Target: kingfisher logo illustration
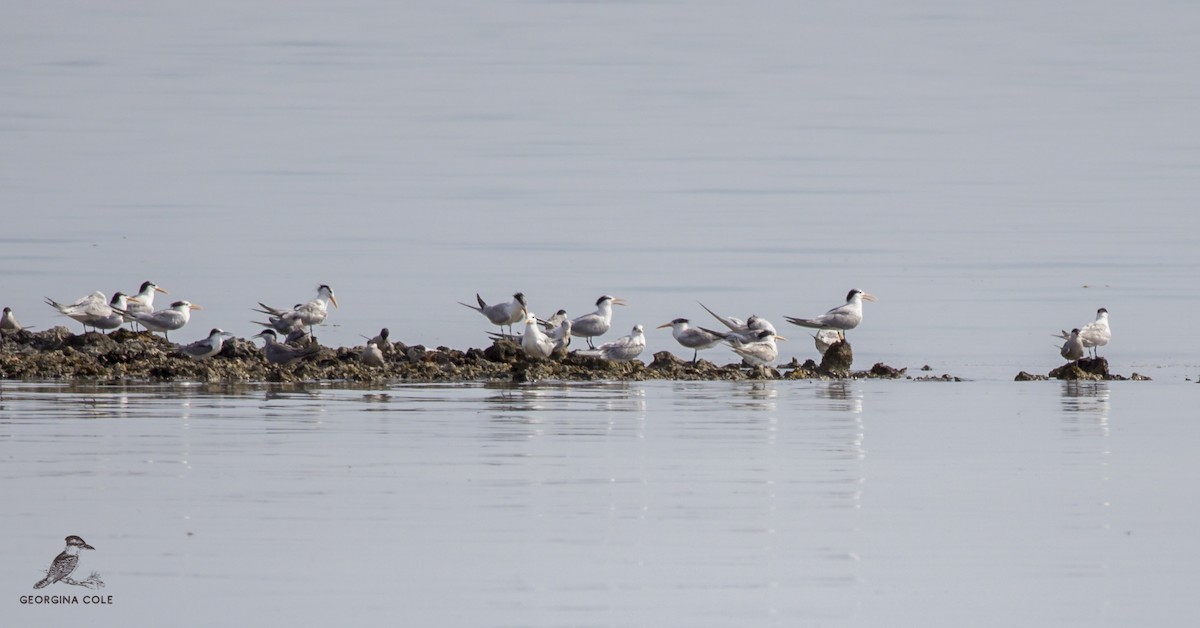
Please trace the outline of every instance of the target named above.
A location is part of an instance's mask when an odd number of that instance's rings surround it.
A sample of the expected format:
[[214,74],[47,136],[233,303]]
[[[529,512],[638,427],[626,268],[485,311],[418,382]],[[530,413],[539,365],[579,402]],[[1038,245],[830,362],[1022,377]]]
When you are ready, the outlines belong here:
[[85,587],[89,589],[99,589],[105,586],[97,572],[92,572],[86,579],[78,580],[72,577],[77,571],[81,560],[80,553],[84,550],[95,551],[94,547],[85,542],[80,536],[73,535],[65,537],[65,549],[55,557],[44,578],[33,584],[33,589],[42,589],[54,584],[59,583]]

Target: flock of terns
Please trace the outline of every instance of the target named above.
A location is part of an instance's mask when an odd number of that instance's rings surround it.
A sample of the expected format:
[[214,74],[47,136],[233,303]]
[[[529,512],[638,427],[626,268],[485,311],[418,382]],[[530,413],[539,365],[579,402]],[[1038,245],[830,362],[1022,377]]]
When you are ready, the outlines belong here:
[[[488,304],[476,293],[476,305],[459,302],[484,316],[500,329],[492,337],[517,339],[512,325],[524,322],[525,328],[519,338],[522,351],[532,359],[541,360],[568,349],[572,337],[584,338],[589,346],[574,353],[616,361],[631,361],[641,355],[646,345],[644,326],[637,324],[627,336],[596,346],[594,339],[607,333],[612,325],[613,305],[626,305],[623,299],[605,295],[596,300],[596,311],[571,319],[563,309],[548,319],[540,319],[530,311],[527,297],[518,291],[508,303]],[[127,323],[154,332],[161,332],[169,341],[169,332],[181,329],[189,322],[191,311],[203,308],[183,299],[163,309],[154,309],[155,293],[167,294],[166,290],[147,280],[133,297],[117,291],[109,300],[99,291],[66,305],[46,297],[46,303],[63,315],[98,331],[114,330]],[[683,348],[693,349],[693,365],[697,360],[699,351],[725,344],[751,366],[768,366],[778,358],[777,340],[786,340],[767,319],[754,315],[744,320],[718,314],[701,303],[702,307],[727,329],[721,331],[693,325],[688,318],[678,318],[657,327],[670,329],[674,338]],[[252,321],[264,328],[253,337],[263,339],[265,355],[269,363],[287,365],[314,356],[321,349],[312,339],[312,327],[327,320],[329,304],[339,307],[331,286],[321,284],[313,300],[287,308],[275,308],[261,303],[253,311],[267,315],[267,321]],[[813,336],[815,346],[822,355],[832,346],[845,340],[845,332],[857,327],[863,319],[863,300],[876,301],[874,296],[854,288],[847,294],[845,303],[813,318],[785,317],[787,323],[818,330]],[[1059,355],[1070,361],[1082,359],[1089,348],[1095,357],[1098,347],[1107,345],[1111,337],[1107,309],[1100,308],[1094,321],[1056,336],[1065,340]],[[219,354],[225,341],[234,335],[214,327],[206,338],[180,347],[182,354],[199,361]],[[383,366],[383,349],[392,347],[385,327],[378,336],[369,339],[360,357],[366,365]],[[8,306],[0,319],[0,331],[11,332],[23,329]]]

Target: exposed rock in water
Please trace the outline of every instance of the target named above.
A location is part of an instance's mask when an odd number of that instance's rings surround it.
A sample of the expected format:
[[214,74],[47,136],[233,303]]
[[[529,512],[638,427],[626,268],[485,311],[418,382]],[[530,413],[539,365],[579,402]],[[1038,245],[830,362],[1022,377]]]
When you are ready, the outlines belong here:
[[1049,379],[1055,379],[1069,381],[1123,381],[1127,380],[1142,381],[1149,381],[1149,377],[1134,373],[1129,377],[1110,373],[1107,360],[1101,356],[1096,358],[1083,358],[1065,364],[1050,371],[1048,375],[1035,375],[1022,371],[1015,377],[1015,381],[1043,381]]
[[830,345],[824,354],[818,370],[823,374],[835,377],[848,377],[853,360],[853,353],[851,345],[846,340],[840,340]]
[[693,364],[665,351],[657,352],[648,365],[640,361],[614,362],[573,353],[544,360],[530,360],[514,338],[499,338],[489,347],[458,350],[447,347],[430,348],[397,342],[384,349],[384,366],[369,366],[360,361],[362,347],[322,348],[314,357],[287,367],[267,363],[259,346],[248,340],[234,338],[227,341],[219,354],[203,362],[190,359],[160,335],[121,329],[109,334],[91,332],[74,336],[63,326],[44,331],[6,333],[0,353],[0,379],[81,379],[107,381],[138,380],[224,382],[297,382],[323,380],[425,382],[500,382],[622,380],[689,380],[722,381],[775,379],[904,378],[906,371],[878,363],[870,371],[850,372],[850,345],[838,342],[819,366],[809,359],[801,365],[797,360],[775,367],[750,367],[736,363],[721,365],[702,359]]

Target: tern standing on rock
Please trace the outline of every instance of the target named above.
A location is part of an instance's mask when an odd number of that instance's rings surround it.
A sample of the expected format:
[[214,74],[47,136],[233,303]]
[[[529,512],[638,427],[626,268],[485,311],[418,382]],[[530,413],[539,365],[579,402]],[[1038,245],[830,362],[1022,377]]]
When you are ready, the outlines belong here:
[[0,319],[0,332],[14,332],[21,331],[24,327],[17,321],[11,307],[3,307],[3,315]]
[[318,293],[316,297],[305,304],[297,306],[290,310],[274,308],[259,302],[262,309],[254,310],[269,315],[270,325],[273,329],[282,331],[277,325],[290,330],[298,327],[307,326],[311,336],[313,326],[324,322],[328,315],[328,304],[332,303],[336,309],[340,307],[332,289],[329,285],[323,284],[318,287]]
[[200,361],[205,360],[218,354],[222,350],[225,340],[233,335],[218,328],[213,328],[207,337],[179,348],[181,352],[188,357]]
[[[133,319],[151,332],[163,332],[165,338],[169,341],[169,331],[181,329],[189,322],[191,310],[203,309],[200,305],[193,304],[185,300],[173,302],[168,309],[159,310],[149,314],[139,314],[133,315]],[[113,308],[121,314],[127,314],[128,310],[120,308]]]
[[372,339],[368,341],[366,346],[360,355],[360,359],[363,364],[374,367],[383,367],[385,364],[384,356],[376,341]]
[[840,340],[845,340],[845,331],[856,328],[863,319],[863,300],[876,301],[874,296],[857,289],[852,289],[848,294],[844,305],[834,308],[819,316],[811,319],[791,317],[784,317],[788,322],[800,326],[819,329],[830,329],[838,331]]
[[132,324],[136,322],[134,318],[134,314],[149,314],[154,312],[154,300],[156,292],[164,294],[168,294],[166,290],[149,281],[145,281],[140,287],[139,292],[135,295],[128,298],[126,309],[130,314],[124,317],[124,321]]
[[[1097,347],[1106,346],[1111,338],[1111,330],[1109,325],[1107,309],[1101,307],[1097,312],[1097,316],[1095,320],[1078,329],[1080,339],[1084,348],[1091,348],[1093,358],[1098,356]],[[1058,337],[1068,339],[1072,335],[1063,330]]]
[[298,348],[287,344],[279,343],[275,332],[271,329],[265,329],[252,337],[261,338],[265,341],[264,353],[268,363],[286,366],[293,364],[303,359],[313,357],[321,351],[321,347],[315,343],[303,348]]
[[596,300],[597,311],[581,316],[572,321],[571,335],[585,338],[590,348],[595,348],[592,339],[607,332],[610,328],[613,314],[612,305],[627,305],[623,299],[605,295]]
[[1060,355],[1068,361],[1075,361],[1081,359],[1085,353],[1085,348],[1080,335],[1080,329],[1076,328],[1069,333],[1066,341],[1062,346],[1060,350]]
[[526,318],[526,327],[521,341],[522,349],[527,356],[536,360],[541,360],[550,357],[556,347],[556,340],[545,334],[538,323],[536,316],[530,312]]
[[518,292],[513,295],[513,300],[509,303],[488,305],[477,292],[478,307],[459,302],[459,304],[483,314],[491,323],[500,327],[502,333],[504,326],[508,325],[510,336],[512,332],[512,324],[525,320],[527,313],[527,301],[524,293]]
[[673,336],[684,348],[692,348],[694,352],[692,363],[694,366],[698,359],[698,350],[707,349],[722,343],[724,339],[721,335],[699,328],[692,328],[688,319],[684,318],[677,318],[670,322],[659,326],[658,329],[671,327]]

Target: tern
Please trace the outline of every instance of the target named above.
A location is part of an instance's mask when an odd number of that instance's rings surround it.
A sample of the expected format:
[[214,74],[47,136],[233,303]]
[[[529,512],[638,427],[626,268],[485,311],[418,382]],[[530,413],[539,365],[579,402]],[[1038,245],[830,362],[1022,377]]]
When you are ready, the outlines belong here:
[[264,353],[268,363],[288,366],[301,360],[315,356],[321,351],[321,346],[313,344],[303,348],[299,348],[286,344],[278,342],[276,333],[271,329],[265,329],[252,337],[264,339]]
[[318,288],[318,293],[316,297],[305,304],[297,306],[290,310],[275,308],[259,303],[262,309],[254,310],[269,315],[272,329],[282,333],[287,333],[275,326],[282,325],[289,332],[298,326],[308,326],[310,335],[313,326],[324,322],[328,315],[328,304],[332,303],[336,309],[339,306],[331,286],[322,283]]
[[207,337],[189,344],[180,348],[181,352],[188,357],[200,361],[205,360],[220,353],[227,338],[233,337],[233,335],[218,328],[213,328]]
[[569,346],[571,337],[571,330],[573,325],[572,321],[568,319],[563,319],[558,327],[547,332],[548,337],[555,341],[555,351],[564,350]]
[[670,327],[674,338],[685,348],[692,348],[694,352],[692,364],[696,364],[698,357],[698,350],[707,349],[722,343],[725,339],[720,335],[707,331],[701,328],[692,328],[688,319],[684,318],[677,318],[672,321],[661,325],[656,328],[660,329]]
[[166,290],[162,288],[150,281],[146,281],[141,284],[139,291],[136,295],[129,297],[126,309],[130,312],[129,316],[125,317],[125,322],[135,323],[134,314],[151,314],[154,310],[154,298],[156,292],[164,294],[168,294]]
[[[151,332],[163,332],[165,338],[169,341],[169,331],[181,329],[189,322],[192,310],[204,309],[200,306],[184,300],[173,302],[170,307],[147,314],[141,313],[132,316],[134,320]],[[122,315],[128,314],[128,310],[121,308],[113,308]]]
[[111,301],[107,302],[102,292],[96,292],[84,297],[69,305],[64,305],[46,297],[46,303],[57,309],[60,313],[83,324],[85,329],[90,326],[96,329],[112,330],[118,328],[124,321],[120,315],[114,313],[113,306],[123,309],[127,302],[127,295],[120,292],[114,293]]
[[1062,346],[1060,350],[1060,355],[1068,361],[1077,361],[1085,355],[1085,346],[1081,336],[1081,329],[1075,328],[1069,334],[1066,341]]
[[863,315],[862,300],[876,301],[874,296],[857,289],[852,289],[848,294],[844,305],[834,308],[816,318],[808,319],[792,317],[784,317],[788,322],[797,325],[812,328],[837,330],[842,341],[845,337],[844,332],[855,328],[861,322]]
[[705,330],[711,333],[724,336],[724,340],[728,343],[731,349],[741,357],[748,364],[755,366],[768,366],[778,358],[778,348],[775,340],[788,340],[768,329],[763,329],[752,333],[749,340],[744,340],[742,335],[736,332],[724,334],[710,330]]
[[384,356],[376,341],[372,339],[368,341],[366,346],[360,354],[360,359],[363,364],[374,367],[382,367],[385,365]]
[[0,332],[15,332],[20,331],[24,328],[15,317],[11,308],[7,306],[3,308],[3,315],[0,319]]
[[[1097,357],[1097,347],[1107,345],[1111,337],[1111,331],[1108,320],[1108,311],[1104,308],[1100,308],[1094,321],[1083,326],[1079,331],[1079,336],[1083,346],[1092,350],[1093,357]],[[1063,330],[1058,337],[1069,340],[1071,334]]]
[[369,338],[364,335],[359,334],[370,343],[374,343],[381,352],[390,352],[392,348],[392,344],[389,340],[390,332],[387,327],[381,329],[380,333],[374,337]]
[[605,295],[596,300],[597,311],[575,318],[572,322],[571,335],[579,337],[584,337],[590,348],[595,348],[592,338],[602,335],[608,331],[611,325],[612,315],[612,305],[627,305],[623,299]]
[[565,309],[559,309],[553,316],[548,319],[537,321],[542,325],[544,330],[548,332],[558,329],[563,321],[567,320],[567,313]]
[[752,342],[758,331],[765,330],[776,332],[775,328],[769,320],[752,314],[749,318],[744,321],[735,317],[727,317],[719,315],[700,302],[701,307],[703,308],[733,332],[739,336],[743,342]]
[[579,355],[598,357],[613,361],[624,362],[633,360],[641,354],[645,348],[645,339],[643,326],[639,324],[634,326],[631,333],[616,340],[599,346],[593,349],[578,351]]
[[502,332],[504,326],[508,326],[511,335],[513,323],[525,320],[527,313],[527,301],[524,293],[518,292],[513,295],[513,301],[506,303],[488,305],[477,292],[478,307],[459,302],[462,305],[483,314],[491,323],[500,327]]
[[526,318],[526,326],[521,341],[522,350],[529,357],[536,360],[546,359],[553,353],[557,345],[556,340],[546,335],[533,314],[529,313]]
[[841,341],[840,332],[836,330],[826,329],[820,329],[817,333],[812,335],[815,347],[820,355],[824,356],[828,349],[836,343]]

